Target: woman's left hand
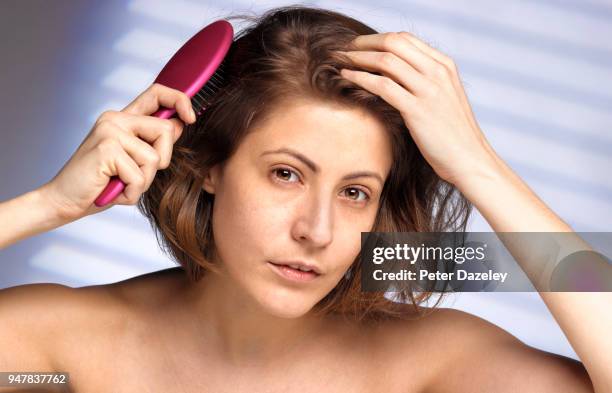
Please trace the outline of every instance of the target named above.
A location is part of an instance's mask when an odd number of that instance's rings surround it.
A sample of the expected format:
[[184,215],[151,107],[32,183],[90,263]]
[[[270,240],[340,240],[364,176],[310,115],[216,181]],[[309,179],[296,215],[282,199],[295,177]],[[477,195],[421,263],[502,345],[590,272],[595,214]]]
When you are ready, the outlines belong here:
[[378,75],[365,71],[343,69],[340,74],[347,79],[382,98],[400,112],[413,139],[428,162],[441,178],[456,185],[464,179],[477,174],[488,173],[496,168],[496,163],[500,160],[486,139],[475,119],[457,72],[457,68],[453,60],[407,32],[360,35],[351,42],[353,50],[339,53],[346,55],[356,67],[382,74]]

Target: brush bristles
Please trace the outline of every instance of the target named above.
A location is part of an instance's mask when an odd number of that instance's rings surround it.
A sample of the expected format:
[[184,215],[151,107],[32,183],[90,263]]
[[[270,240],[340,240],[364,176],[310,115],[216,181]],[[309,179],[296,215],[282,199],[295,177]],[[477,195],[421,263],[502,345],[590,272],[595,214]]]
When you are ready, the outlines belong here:
[[217,92],[221,89],[225,82],[223,62],[211,77],[205,84],[191,99],[192,104],[194,111],[198,114],[209,105],[212,99]]

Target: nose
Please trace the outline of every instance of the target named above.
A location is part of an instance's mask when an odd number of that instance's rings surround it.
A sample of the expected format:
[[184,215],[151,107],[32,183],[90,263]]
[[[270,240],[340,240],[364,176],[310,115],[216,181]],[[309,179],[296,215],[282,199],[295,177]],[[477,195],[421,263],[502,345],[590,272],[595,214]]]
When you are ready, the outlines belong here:
[[302,243],[309,243],[310,246],[319,248],[330,244],[333,239],[333,206],[330,198],[325,197],[323,192],[318,193],[314,193],[305,200],[301,205],[298,212],[297,217],[292,228],[292,234],[295,239]]

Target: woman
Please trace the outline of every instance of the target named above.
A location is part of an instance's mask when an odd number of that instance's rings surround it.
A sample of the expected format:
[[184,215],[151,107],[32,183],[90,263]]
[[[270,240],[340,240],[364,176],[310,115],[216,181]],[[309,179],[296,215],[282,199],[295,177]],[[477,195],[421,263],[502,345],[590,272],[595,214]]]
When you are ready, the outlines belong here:
[[[604,341],[611,324],[595,316],[611,300],[607,294],[541,293],[583,363],[528,347],[503,330],[475,316],[451,309],[419,307],[430,294],[399,293],[402,303],[392,303],[381,294],[360,292],[358,258],[361,231],[463,231],[473,203],[496,231],[571,231],[501,160],[487,142],[473,116],[452,60],[407,32],[381,34],[355,20],[331,11],[302,7],[272,9],[238,35],[226,59],[227,83],[197,121],[185,94],[159,85],[153,85],[120,112],[104,112],[70,160],[48,184],[0,205],[2,246],[109,208],[97,208],[92,203],[115,174],[128,185],[115,204],[136,205],[150,221],[161,244],[181,266],[112,284],[75,288],[52,284],[25,285],[0,291],[0,370],[69,371],[72,391],[274,392],[491,392],[603,392],[611,390],[610,343]],[[149,116],[161,106],[176,108],[180,119],[164,120]]]

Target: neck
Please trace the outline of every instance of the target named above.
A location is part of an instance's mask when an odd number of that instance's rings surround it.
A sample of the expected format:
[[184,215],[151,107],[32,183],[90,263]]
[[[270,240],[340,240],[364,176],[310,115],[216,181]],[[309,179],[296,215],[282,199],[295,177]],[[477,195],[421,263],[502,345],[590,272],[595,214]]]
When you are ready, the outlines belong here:
[[321,317],[316,317],[309,313],[296,318],[285,318],[273,315],[265,310],[250,296],[224,274],[222,275],[209,272],[190,289],[190,297],[193,302],[198,326],[198,335],[208,343],[209,349],[218,351],[220,358],[234,365],[264,365],[280,361],[283,357],[295,351],[309,349],[323,331],[324,322]]

